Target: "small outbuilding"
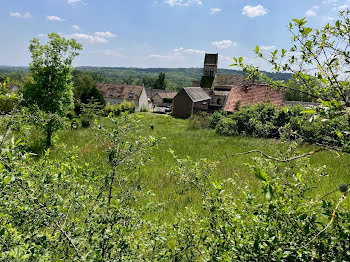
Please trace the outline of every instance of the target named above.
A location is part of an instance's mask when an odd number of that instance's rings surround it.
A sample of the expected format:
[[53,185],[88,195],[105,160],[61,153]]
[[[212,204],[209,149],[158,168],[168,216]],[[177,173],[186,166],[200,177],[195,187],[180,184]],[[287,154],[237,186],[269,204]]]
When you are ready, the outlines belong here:
[[152,100],[153,105],[160,107],[170,106],[171,105],[173,100],[177,93],[175,92],[159,92],[152,96],[151,100]]
[[185,87],[175,96],[173,100],[173,104],[172,113],[174,116],[187,118],[196,113],[202,111],[207,111],[211,99],[209,95],[200,87]]

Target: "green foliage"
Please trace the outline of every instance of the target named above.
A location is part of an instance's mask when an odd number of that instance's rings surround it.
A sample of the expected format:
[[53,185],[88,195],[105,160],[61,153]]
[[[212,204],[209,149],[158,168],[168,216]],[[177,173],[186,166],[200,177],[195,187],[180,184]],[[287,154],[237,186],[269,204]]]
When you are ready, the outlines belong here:
[[0,114],[3,113],[8,113],[12,111],[19,103],[20,97],[15,93],[10,93],[7,88],[7,86],[10,82],[10,79],[8,78],[4,79],[4,81],[2,85],[0,80]]
[[198,113],[193,115],[189,118],[188,127],[190,129],[200,129],[207,128],[209,125],[209,114],[205,112],[200,112]]
[[19,102],[19,98],[17,94],[13,93],[9,93],[7,94],[0,94],[0,114],[3,113],[7,113],[12,111],[16,106]]
[[[62,160],[51,159],[51,154],[49,150],[37,161],[33,161],[32,155],[24,151],[25,141],[12,139],[2,141],[0,145],[0,200],[1,205],[0,218],[0,260],[9,261],[39,261],[64,259],[68,260],[109,261],[117,259],[124,261],[146,260],[149,250],[146,246],[140,253],[139,246],[148,243],[143,240],[141,232],[147,228],[147,222],[140,215],[154,210],[157,205],[151,202],[151,195],[143,191],[138,179],[135,179],[144,163],[150,159],[149,152],[158,143],[158,139],[142,137],[135,140],[129,140],[131,132],[135,132],[139,125],[139,119],[130,119],[126,114],[115,122],[111,129],[106,129],[102,127],[97,131],[106,143],[104,146],[106,151],[105,158],[100,160],[110,165],[110,170],[104,172],[80,163],[74,149],[71,150],[64,146],[60,149],[65,155]],[[132,205],[140,199],[149,199],[149,205],[138,207]],[[8,127],[12,125],[14,117]]]
[[227,113],[226,112],[222,110],[223,111],[217,111],[213,113],[209,119],[209,122],[208,127],[212,128],[214,129],[217,125],[218,123],[221,119],[222,118],[227,116]]
[[[207,159],[195,160],[189,157],[180,158],[171,150],[175,163],[167,178],[167,183],[172,182],[177,186],[172,188],[175,195],[199,198],[199,206],[177,210],[176,220],[158,219],[159,214],[173,199],[162,205],[146,187],[143,182],[148,181],[155,167],[153,163],[148,163],[152,158],[152,152],[161,139],[146,136],[142,125],[144,121],[141,115],[123,113],[118,117],[88,130],[70,130],[71,134],[82,131],[96,132],[92,135],[100,143],[99,154],[92,153],[99,165],[88,164],[82,160],[81,149],[61,145],[54,151],[49,150],[37,159],[25,151],[27,138],[16,139],[11,131],[17,125],[22,126],[27,114],[16,117],[9,115],[0,126],[1,134],[7,134],[5,140],[0,140],[0,260],[9,261],[76,260],[101,261],[233,261],[349,261],[350,235],[349,212],[346,206],[340,205],[333,220],[332,216],[336,203],[309,193],[312,188],[318,189],[328,175],[325,167],[319,168],[312,166],[307,158],[297,158],[303,152],[297,152],[295,143],[286,151],[276,153],[285,161],[265,158],[250,158],[248,167],[252,172],[250,180],[255,180],[257,188],[251,188],[239,177],[232,175],[230,179],[223,181],[214,173],[221,164]],[[337,199],[349,192],[348,185],[341,183],[339,191],[333,193]],[[324,229],[331,219],[333,224],[324,233],[317,235]],[[150,173],[145,172],[147,163],[151,166]]]
[[[339,19],[320,28],[314,28],[308,27],[306,19],[293,19],[289,25],[289,29],[292,36],[292,44],[289,49],[275,50],[268,54],[264,53],[258,47],[254,50],[258,57],[266,61],[274,72],[289,72],[294,73],[288,83],[281,81],[275,81],[270,77],[263,73],[256,67],[252,65],[245,65],[241,59],[234,58],[234,64],[231,66],[238,66],[251,78],[256,78],[260,81],[267,83],[276,88],[285,88],[293,91],[292,94],[296,91],[300,93],[299,98],[322,102],[323,106],[320,110],[314,111],[314,115],[310,121],[320,118],[325,122],[331,122],[329,126],[332,132],[340,133],[337,143],[343,145],[345,150],[348,150],[350,143],[350,138],[346,135],[350,130],[349,123],[340,119],[342,115],[348,115],[347,111],[350,105],[349,95],[350,91],[350,85],[348,80],[350,71],[349,46],[348,47],[350,27],[349,18],[350,10],[349,9],[339,12]],[[305,132],[311,135],[319,130],[307,130],[306,128]],[[333,125],[337,122],[343,127]],[[320,122],[318,128],[323,128]],[[336,138],[331,134],[331,140]]]
[[342,112],[332,118],[314,117],[313,115],[316,110],[320,116],[324,108],[309,110],[301,106],[283,107],[279,110],[275,105],[262,103],[260,104],[244,107],[240,110],[230,115],[225,115],[225,113],[216,113],[211,116],[210,123],[210,127],[215,129],[218,134],[231,136],[234,135],[244,135],[267,138],[283,138],[296,140],[311,143],[320,143],[325,145],[341,147],[345,150],[348,150],[348,144],[345,145],[347,137],[347,133],[342,131],[349,123],[350,114]]
[[161,89],[165,90],[167,86],[167,81],[164,79],[166,78],[165,73],[161,73],[163,72],[159,73],[158,79],[156,81],[154,87],[156,89]]
[[53,33],[49,35],[49,42],[45,45],[41,45],[38,39],[34,38],[28,46],[32,56],[32,61],[29,68],[31,72],[32,80],[26,84],[24,92],[24,99],[27,101],[28,105],[37,105],[39,109],[46,112],[62,114],[72,106],[73,98],[73,92],[72,94],[73,85],[71,81],[72,64],[72,60],[78,55],[77,51],[82,49],[81,45],[77,44],[75,40],[68,40]]
[[[349,217],[350,213],[344,209],[338,213],[336,224],[324,234],[315,237],[324,228],[332,217],[332,208],[334,204],[324,199],[321,201],[309,198],[307,193],[311,186],[317,185],[323,176],[327,176],[323,169],[311,169],[307,159],[300,158],[295,162],[277,163],[273,160],[258,158],[250,167],[260,183],[261,192],[253,191],[240,182],[232,179],[220,182],[213,180],[212,173],[216,164],[204,159],[195,163],[192,159],[180,159],[175,157],[178,163],[177,167],[170,173],[170,177],[183,184],[183,188],[190,187],[198,190],[203,200],[202,211],[205,215],[201,215],[198,210],[191,210],[185,214],[180,214],[177,223],[173,225],[173,230],[165,231],[165,238],[172,242],[171,249],[165,245],[159,248],[159,260],[169,257],[175,260],[228,261],[309,261],[318,260],[322,261],[343,260],[348,260],[350,255],[348,250],[350,246],[349,235],[349,225],[346,221]],[[297,153],[292,145],[286,158],[295,156]]]
[[126,112],[127,111],[130,113],[134,113],[135,111],[135,104],[132,102],[127,102],[125,101],[120,104],[116,104],[112,105],[110,103],[106,104],[105,109],[104,108],[106,115],[112,114],[114,116],[119,116],[122,112]]
[[[61,125],[55,121],[59,116],[63,116],[65,111],[73,108],[73,85],[71,81],[72,61],[79,53],[77,51],[83,47],[74,40],[67,40],[57,34],[52,33],[48,35],[50,41],[45,45],[41,45],[38,39],[34,37],[29,46],[32,57],[32,61],[29,68],[31,72],[31,78],[26,82],[23,96],[28,106],[39,109],[38,115],[47,114],[49,121],[44,120],[45,126],[43,126],[46,133],[46,146],[48,149],[51,145],[51,140],[53,132]],[[59,115],[56,117],[55,114]]]
[[93,77],[92,74],[79,72],[80,71],[74,71],[73,74],[74,90],[75,98],[80,100],[82,103],[87,104],[92,100],[93,100],[100,103],[103,107],[106,103],[104,98],[102,94],[98,89],[95,82]]

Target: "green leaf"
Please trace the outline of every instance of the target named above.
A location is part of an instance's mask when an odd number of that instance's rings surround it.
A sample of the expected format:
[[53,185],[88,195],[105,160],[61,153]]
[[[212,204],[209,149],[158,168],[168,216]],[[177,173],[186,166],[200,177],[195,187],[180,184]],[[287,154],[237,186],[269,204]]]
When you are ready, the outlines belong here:
[[257,54],[258,52],[259,54],[260,50],[259,46],[256,46],[255,51]]
[[262,181],[268,182],[268,177],[266,173],[260,168],[255,168],[254,171],[255,176],[261,180],[264,180]]
[[3,181],[4,181],[4,184],[8,184],[8,183],[11,179],[11,177],[7,176],[6,176]]
[[264,190],[265,196],[267,200],[272,200],[273,196],[273,190],[271,185],[269,183],[265,188]]
[[239,57],[239,63],[241,64],[243,60],[243,57]]

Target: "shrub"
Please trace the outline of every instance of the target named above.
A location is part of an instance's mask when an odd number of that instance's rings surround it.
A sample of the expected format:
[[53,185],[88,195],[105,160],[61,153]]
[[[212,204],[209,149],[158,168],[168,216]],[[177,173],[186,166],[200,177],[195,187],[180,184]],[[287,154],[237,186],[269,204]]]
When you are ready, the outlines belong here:
[[3,112],[7,113],[13,110],[17,103],[18,103],[19,99],[17,95],[16,94],[12,94],[8,93],[9,94],[5,94],[1,95],[0,93],[0,113]]
[[82,125],[82,123],[80,119],[78,118],[74,118],[73,120],[72,118],[71,124],[71,128],[74,129],[79,129]]
[[83,128],[85,128],[90,127],[91,123],[89,119],[83,117],[81,120],[81,124]]
[[200,112],[198,113],[193,115],[189,118],[188,127],[190,129],[200,129],[207,128],[209,125],[209,114],[205,112]]
[[349,114],[345,112],[330,119],[319,117],[313,117],[313,111],[299,105],[286,108],[284,107],[278,109],[275,105],[263,103],[255,105],[243,107],[240,111],[235,112],[231,115],[221,112],[214,113],[210,118],[209,123],[209,127],[214,128],[218,134],[227,135],[245,135],[257,137],[272,138],[280,138],[282,131],[289,131],[289,139],[297,139],[309,143],[320,143],[328,145],[338,146],[342,145],[339,137],[347,136],[346,127],[349,126]]
[[225,118],[221,118],[217,125],[215,129],[218,134],[230,136],[238,135],[240,134],[238,131],[237,125],[237,121],[233,119],[228,117],[223,117]]
[[211,128],[215,129],[216,126],[221,119],[221,118],[226,117],[227,117],[227,113],[224,111],[217,111],[219,112],[215,112],[210,116],[209,120],[209,124],[207,125]]
[[105,114],[105,115],[109,115],[111,112],[113,116],[119,116],[121,112],[123,112],[127,111],[130,113],[134,113],[135,111],[135,104],[132,102],[127,102],[125,101],[120,104],[116,104],[112,105],[109,103],[108,102],[104,108]]
[[70,120],[73,120],[71,119],[76,118],[76,115],[74,111],[69,111],[66,113],[66,117]]

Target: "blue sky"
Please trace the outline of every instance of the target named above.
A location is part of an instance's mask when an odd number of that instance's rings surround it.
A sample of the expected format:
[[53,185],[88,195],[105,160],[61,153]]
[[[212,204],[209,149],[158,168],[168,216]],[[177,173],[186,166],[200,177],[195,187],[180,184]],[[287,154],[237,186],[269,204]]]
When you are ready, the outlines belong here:
[[246,61],[259,65],[252,51],[256,45],[267,51],[277,48],[284,48],[290,46],[290,37],[287,26],[291,19],[306,17],[312,26],[317,27],[336,19],[338,10],[345,9],[350,4],[350,0],[125,0],[1,0],[0,21],[0,32],[2,41],[0,41],[0,65],[24,66],[31,62],[28,47],[29,41],[35,37],[45,42],[47,33],[55,32],[67,37],[76,39],[84,45],[81,54],[75,61],[73,65],[139,67],[202,67],[205,52],[216,52],[220,53],[219,66],[226,69],[232,62],[232,57],[242,56]]

